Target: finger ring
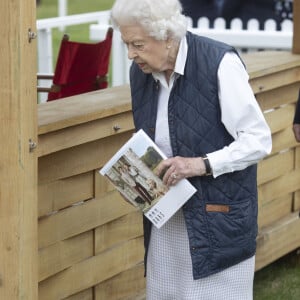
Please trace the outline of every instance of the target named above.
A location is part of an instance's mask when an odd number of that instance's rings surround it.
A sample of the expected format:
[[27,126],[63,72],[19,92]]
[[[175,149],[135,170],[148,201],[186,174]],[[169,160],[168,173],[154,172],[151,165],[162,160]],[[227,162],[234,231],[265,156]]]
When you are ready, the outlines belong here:
[[170,176],[174,179],[177,179],[177,175],[174,173]]

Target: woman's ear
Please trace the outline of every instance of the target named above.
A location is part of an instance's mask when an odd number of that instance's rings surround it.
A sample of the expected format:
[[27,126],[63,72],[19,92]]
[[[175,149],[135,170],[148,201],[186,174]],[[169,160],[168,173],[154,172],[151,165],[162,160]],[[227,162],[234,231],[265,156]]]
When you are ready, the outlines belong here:
[[173,43],[173,39],[170,37],[169,36],[166,40],[166,48],[169,49],[171,48]]

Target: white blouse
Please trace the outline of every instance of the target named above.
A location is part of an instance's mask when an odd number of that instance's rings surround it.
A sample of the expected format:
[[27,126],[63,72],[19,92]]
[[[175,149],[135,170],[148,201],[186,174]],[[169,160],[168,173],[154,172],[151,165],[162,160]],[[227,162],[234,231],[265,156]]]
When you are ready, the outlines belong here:
[[[216,177],[225,173],[243,169],[257,162],[271,152],[272,144],[270,129],[266,122],[248,81],[249,77],[242,63],[236,54],[231,52],[225,54],[220,64],[218,72],[219,96],[220,102],[222,123],[235,140],[232,143],[222,149],[207,154],[212,170],[213,176]],[[172,156],[172,151],[170,146],[167,109],[170,92],[177,76],[184,75],[184,68],[187,56],[187,43],[185,37],[180,44],[174,71],[171,77],[168,85],[162,73],[153,73],[153,77],[161,82],[161,87],[159,96],[156,129],[156,142],[169,158]]]

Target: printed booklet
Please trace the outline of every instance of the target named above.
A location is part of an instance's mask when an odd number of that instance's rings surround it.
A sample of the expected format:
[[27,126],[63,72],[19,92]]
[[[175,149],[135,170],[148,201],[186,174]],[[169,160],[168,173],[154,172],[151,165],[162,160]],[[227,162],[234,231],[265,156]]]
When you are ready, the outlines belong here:
[[103,167],[99,172],[101,175],[106,176],[129,203],[141,210],[148,219],[159,229],[197,190],[185,179],[180,180],[175,186],[170,187],[166,186],[160,178],[155,174],[155,170],[159,163],[166,157],[158,147],[143,130],[140,130],[132,136]]

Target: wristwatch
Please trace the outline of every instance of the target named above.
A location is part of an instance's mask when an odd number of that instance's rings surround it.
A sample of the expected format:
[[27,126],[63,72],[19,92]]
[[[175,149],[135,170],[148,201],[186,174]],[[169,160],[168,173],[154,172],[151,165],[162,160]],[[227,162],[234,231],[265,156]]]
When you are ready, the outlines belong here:
[[204,162],[206,170],[206,171],[205,175],[208,176],[212,175],[212,172],[210,164],[207,156],[205,154],[202,158]]

